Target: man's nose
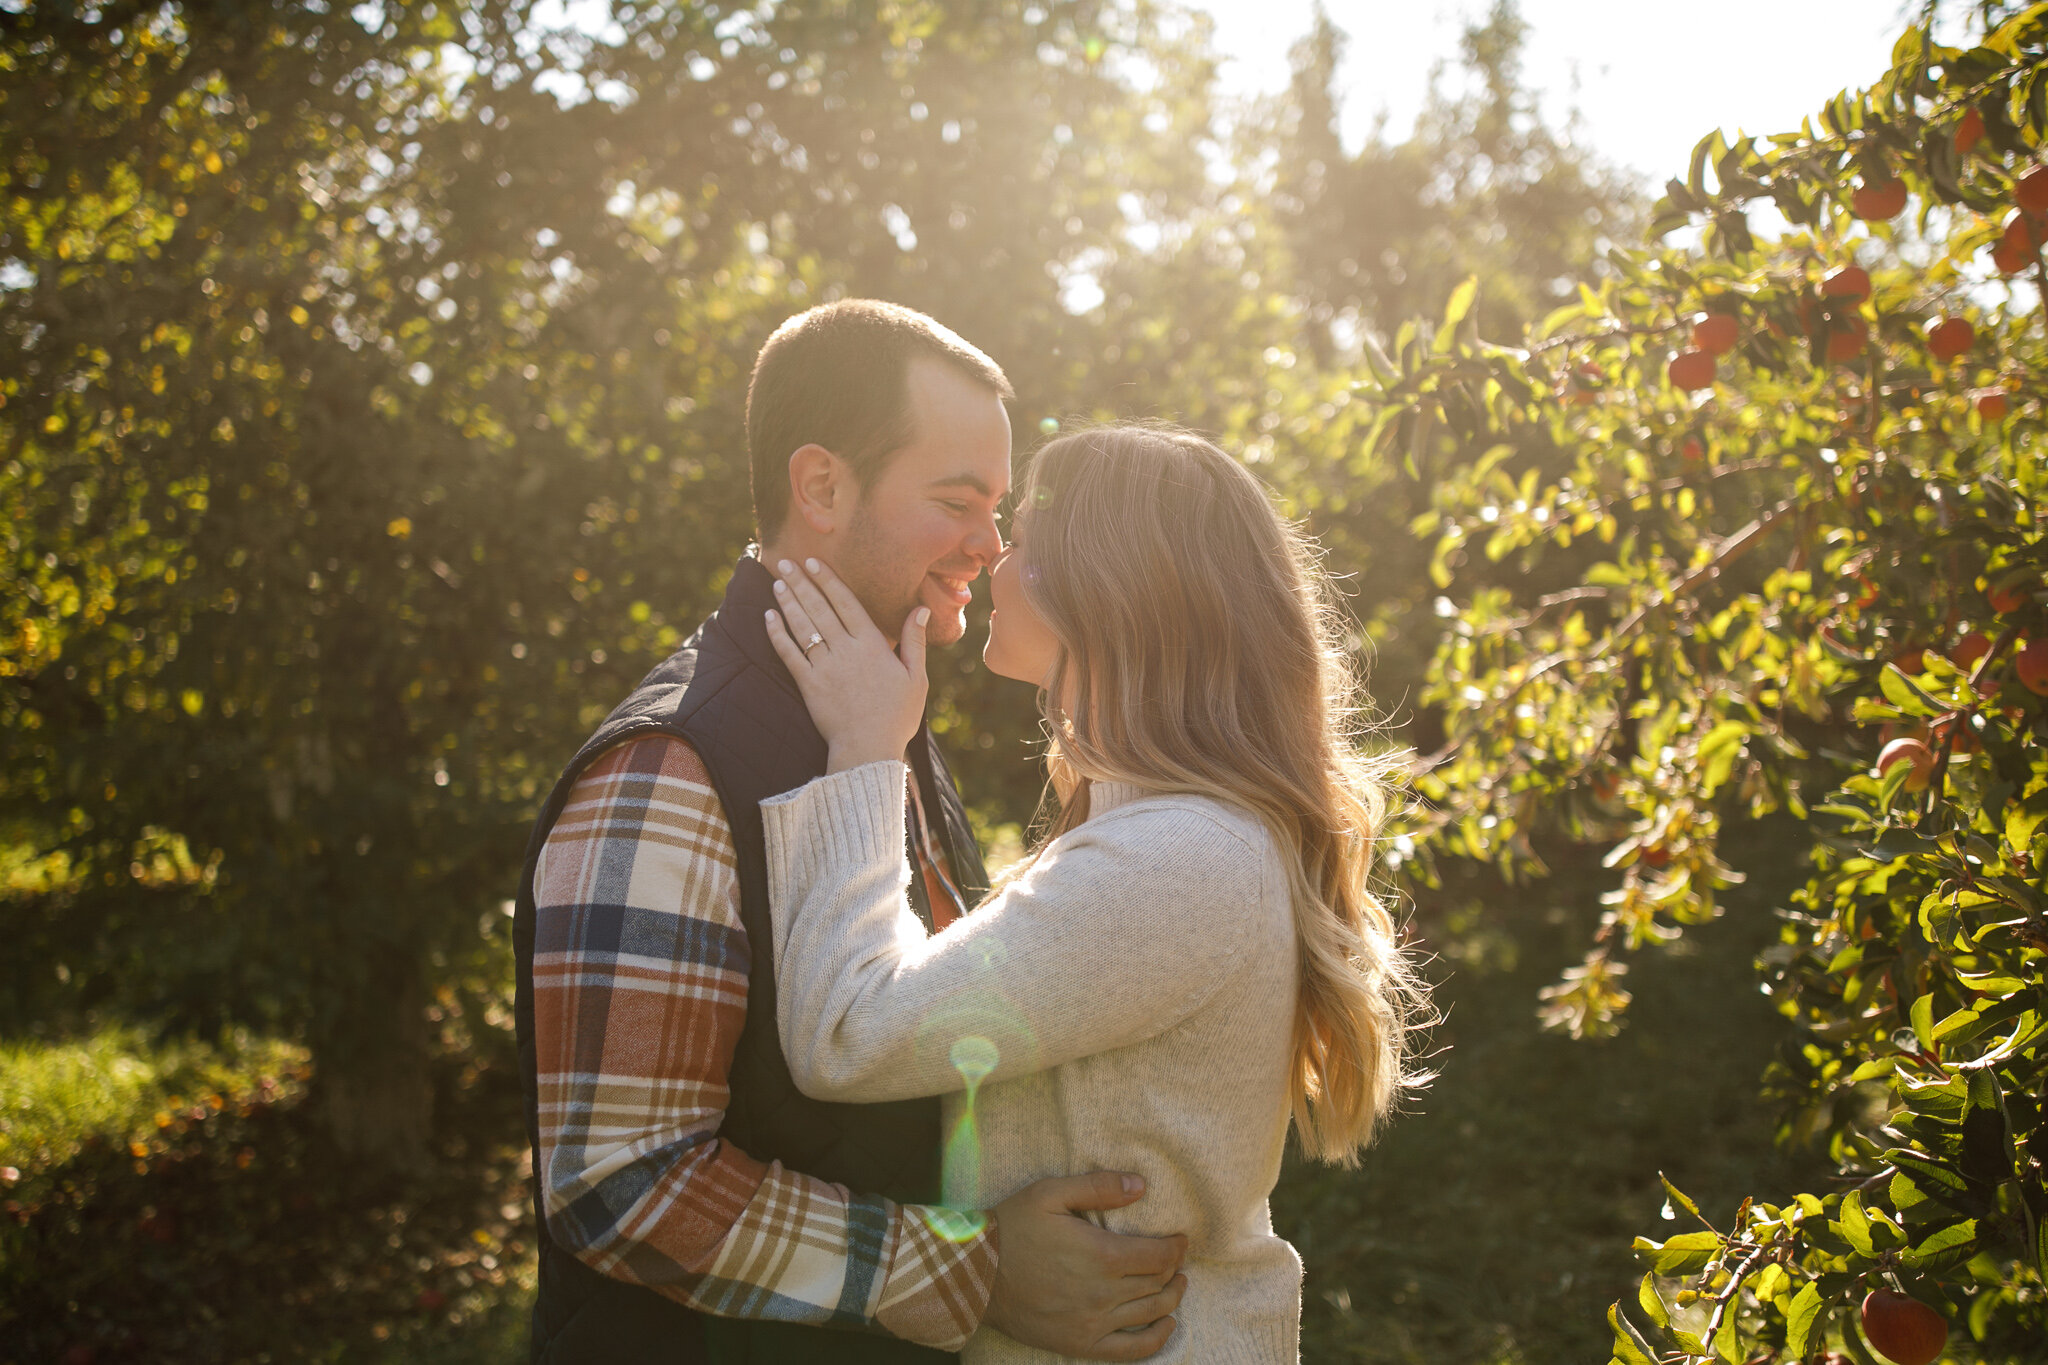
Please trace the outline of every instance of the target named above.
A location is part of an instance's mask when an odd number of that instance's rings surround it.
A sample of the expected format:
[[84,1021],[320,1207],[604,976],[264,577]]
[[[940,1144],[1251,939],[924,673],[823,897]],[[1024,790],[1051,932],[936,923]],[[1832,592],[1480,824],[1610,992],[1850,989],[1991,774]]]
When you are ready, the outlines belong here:
[[999,525],[992,511],[971,532],[965,548],[986,568],[991,569],[1006,549]]

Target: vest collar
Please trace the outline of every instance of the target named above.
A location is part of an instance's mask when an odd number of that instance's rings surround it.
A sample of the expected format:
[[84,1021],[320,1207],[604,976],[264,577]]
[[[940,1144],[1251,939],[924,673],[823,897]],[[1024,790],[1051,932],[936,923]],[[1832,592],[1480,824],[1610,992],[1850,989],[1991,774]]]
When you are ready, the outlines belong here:
[[774,577],[752,554],[741,557],[736,565],[717,616],[720,628],[737,646],[747,659],[790,695],[801,699],[800,691],[768,638],[764,613],[776,605],[773,589]]
[[[750,552],[738,560],[716,618],[720,628],[737,646],[750,662],[767,674],[782,690],[801,701],[801,692],[768,638],[764,614],[777,605],[773,589],[774,575]],[[921,722],[918,738],[926,738],[928,733]]]

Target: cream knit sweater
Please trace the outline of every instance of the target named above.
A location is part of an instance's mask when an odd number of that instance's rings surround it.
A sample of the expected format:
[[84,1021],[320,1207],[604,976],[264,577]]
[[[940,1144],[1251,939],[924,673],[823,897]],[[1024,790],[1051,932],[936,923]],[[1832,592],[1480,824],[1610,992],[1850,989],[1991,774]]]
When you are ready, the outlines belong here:
[[[1298,1358],[1300,1260],[1272,1229],[1266,1200],[1278,1176],[1289,1118],[1287,1082],[1297,956],[1284,865],[1264,826],[1248,812],[1212,800],[1101,783],[1091,789],[1091,818],[1053,843],[1021,879],[942,933],[929,936],[907,906],[903,763],[868,763],[764,802],[781,1039],[797,1085],[812,1097],[864,1103],[945,1094],[947,1204],[985,1209],[1040,1177],[1116,1169],[1144,1175],[1148,1192],[1133,1206],[1096,1216],[1114,1232],[1189,1235],[1188,1287],[1171,1341],[1153,1360],[1211,1365],[1290,1365]],[[1059,1360],[984,1327],[967,1343],[968,1365]]]

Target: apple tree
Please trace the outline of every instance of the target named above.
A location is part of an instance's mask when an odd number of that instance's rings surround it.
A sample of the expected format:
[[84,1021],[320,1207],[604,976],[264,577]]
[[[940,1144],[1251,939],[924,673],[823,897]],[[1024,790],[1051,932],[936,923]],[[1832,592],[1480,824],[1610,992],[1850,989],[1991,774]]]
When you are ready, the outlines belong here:
[[1763,988],[1800,1033],[1768,1083],[1789,1112],[1786,1134],[1825,1142],[1841,1178],[1817,1193],[1764,1191],[1711,1223],[1673,1188],[1698,1230],[1636,1243],[1648,1269],[1638,1302],[1611,1309],[1616,1362],[1894,1360],[2026,1357],[2048,1334],[2048,552],[2043,239],[2048,239],[2048,7],[1991,9],[1967,50],[1939,45],[1928,24],[1907,31],[1874,86],[1837,96],[1798,132],[1766,139],[1707,137],[1655,209],[1659,247],[1613,255],[1617,275],[1550,314],[1515,347],[1480,339],[1470,285],[1454,294],[1440,328],[1405,327],[1361,391],[1380,411],[1367,443],[1437,482],[1425,516],[1444,631],[1425,698],[1443,717],[1445,744],[1421,763],[1428,808],[1409,835],[1424,861],[1486,861],[1513,878],[1540,877],[1550,840],[1604,845],[1610,876],[1583,958],[1543,995],[1545,1018],[1579,1036],[1612,1031],[1626,1011],[1628,960],[1713,917],[1771,824],[1796,829],[1806,872],[1760,965]]

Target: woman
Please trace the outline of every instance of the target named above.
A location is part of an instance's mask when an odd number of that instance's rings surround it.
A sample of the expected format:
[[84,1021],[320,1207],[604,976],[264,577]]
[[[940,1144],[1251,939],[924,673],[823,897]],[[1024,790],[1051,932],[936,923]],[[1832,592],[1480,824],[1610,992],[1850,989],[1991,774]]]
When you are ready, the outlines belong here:
[[[816,1097],[859,1102],[948,1094],[947,1204],[984,1209],[1039,1176],[1102,1168],[1142,1173],[1146,1198],[1106,1220],[1118,1232],[1189,1235],[1186,1291],[1161,1361],[1291,1363],[1298,1355],[1300,1263],[1267,1214],[1290,1120],[1309,1155],[1349,1165],[1402,1091],[1414,1085],[1408,1036],[1424,997],[1389,918],[1367,886],[1381,784],[1346,732],[1350,685],[1312,553],[1243,467],[1190,433],[1120,426],[1058,438],[1035,458],[1011,549],[992,571],[989,668],[1040,685],[1058,816],[1025,868],[972,914],[930,937],[905,906],[904,749],[924,709],[923,610],[905,623],[899,655],[828,569],[785,567],[768,630],[831,749],[827,776],[764,804],[782,1037],[797,1084]],[[1052,1359],[983,1327],[963,1357],[977,1363]]]

